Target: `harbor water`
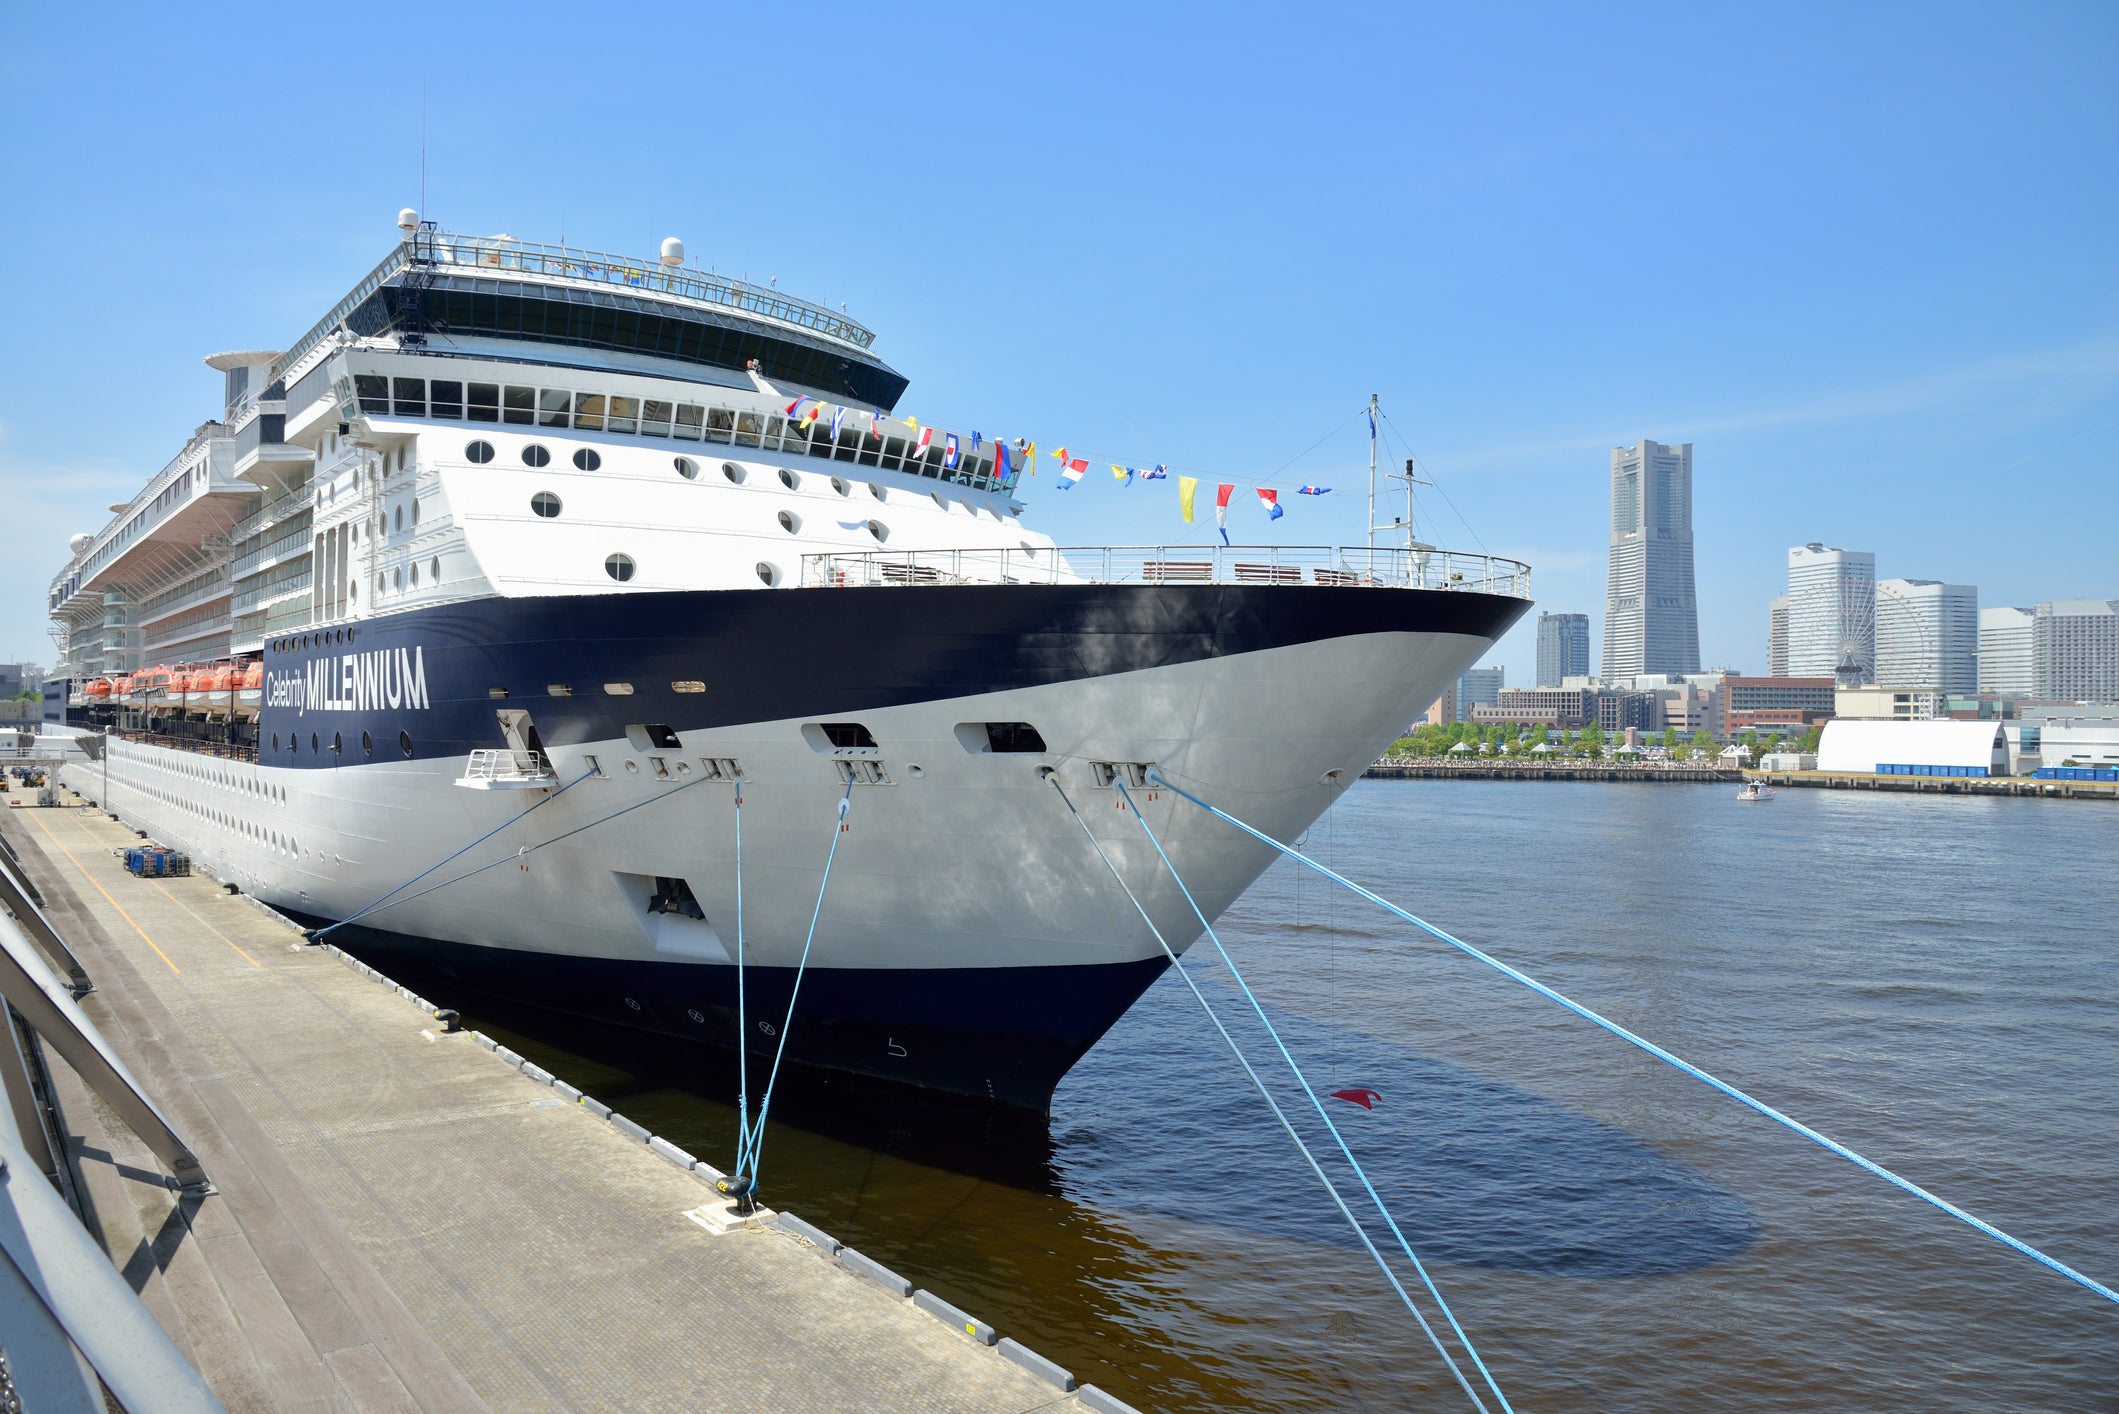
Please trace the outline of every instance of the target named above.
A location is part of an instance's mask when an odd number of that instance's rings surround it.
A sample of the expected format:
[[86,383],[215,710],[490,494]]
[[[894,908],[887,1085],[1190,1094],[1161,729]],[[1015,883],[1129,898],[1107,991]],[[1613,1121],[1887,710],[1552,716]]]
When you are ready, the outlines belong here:
[[[2119,1309],[1283,861],[1228,914],[1221,934],[1319,1088],[1379,1091],[1375,1109],[1325,1102],[1517,1409],[1874,1408],[2104,1410],[2119,1407]],[[2119,813],[2102,803],[1797,791],[1743,805],[1728,786],[1362,781],[1307,839],[1325,862],[2094,1277],[2119,1282]],[[1465,1408],[1469,1403],[1176,977],[1166,976],[1062,1084],[1048,1125],[795,1088],[776,1100],[763,1172],[767,1201],[797,1213],[1147,1411]],[[697,1052],[500,1007],[429,984],[473,1021],[649,1127],[726,1166],[734,1149],[733,1070]],[[1187,963],[1266,1074],[1270,1045],[1204,942]],[[1402,1260],[1400,1278],[1433,1311]]]

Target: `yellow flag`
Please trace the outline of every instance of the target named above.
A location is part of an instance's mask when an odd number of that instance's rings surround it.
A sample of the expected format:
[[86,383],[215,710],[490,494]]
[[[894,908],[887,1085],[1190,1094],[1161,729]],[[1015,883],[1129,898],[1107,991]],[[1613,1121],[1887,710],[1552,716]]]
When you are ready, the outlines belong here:
[[1195,496],[1198,485],[1198,479],[1194,477],[1179,476],[1178,481],[1182,518],[1185,523],[1194,523]]
[[1115,480],[1121,482],[1125,482],[1129,480],[1129,473],[1122,466],[1112,463],[1111,468]]
[[1027,448],[1022,459],[1022,464],[1028,475],[1034,475],[1035,463],[1037,452],[1035,441],[1027,442]]

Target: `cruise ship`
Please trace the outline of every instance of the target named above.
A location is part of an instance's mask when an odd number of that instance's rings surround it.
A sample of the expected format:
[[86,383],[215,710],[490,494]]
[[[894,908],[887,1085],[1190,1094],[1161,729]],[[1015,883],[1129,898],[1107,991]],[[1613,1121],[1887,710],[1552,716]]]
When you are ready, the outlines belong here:
[[[874,353],[875,334],[840,311],[690,265],[674,238],[649,259],[440,230],[407,211],[383,260],[287,348],[214,354],[225,403],[99,532],[76,535],[48,597],[74,726],[103,734],[102,759],[65,768],[69,785],[226,881],[305,920],[360,919],[362,947],[514,1002],[761,1055],[784,1040],[788,1062],[1043,1112],[1062,1076],[1168,966],[1165,952],[1081,830],[1072,803],[1171,946],[1183,950],[1200,925],[1113,784],[1147,785],[1149,768],[1284,839],[1299,834],[1529,606],[1525,566],[1414,543],[1353,548],[1207,545],[1063,547],[1032,526],[1023,446],[900,417],[907,380]],[[1266,848],[1152,786],[1133,796],[1210,918],[1228,907],[1271,861]],[[736,1023],[739,930],[747,1035]]]

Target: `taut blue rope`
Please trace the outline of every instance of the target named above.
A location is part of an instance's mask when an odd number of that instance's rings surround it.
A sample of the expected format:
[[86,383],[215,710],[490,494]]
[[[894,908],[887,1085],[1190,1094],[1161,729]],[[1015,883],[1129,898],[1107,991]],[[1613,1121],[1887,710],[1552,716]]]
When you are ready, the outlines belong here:
[[741,829],[742,779],[739,773],[734,780],[735,842],[736,960],[738,1026],[737,1051],[739,1066],[739,1128],[736,1173],[742,1173],[742,1157],[749,1148],[750,1138],[747,1077],[747,1025],[745,1005],[745,962],[742,875],[742,834]]
[[755,1184],[762,1155],[762,1143],[768,1112],[807,963],[845,820],[848,813],[853,782],[849,780],[837,810],[832,839],[812,916],[790,995],[786,1016],[781,1027],[773,1063],[761,1101],[758,1119],[752,1131],[747,1154],[739,1154],[738,1173],[749,1173]]
[[1179,873],[1121,779],[1114,779],[1115,785],[1210,938],[1216,950],[1340,1150],[1427,1289],[1504,1410],[1513,1411],[1500,1387],[1348,1145],[1221,940]]
[[1487,1407],[1335,1187],[1198,986],[1122,876],[1053,773],[1046,778],[1060,796],[1096,852],[1165,953],[1264,1100],[1319,1179],[1338,1208],[1476,1408],[1486,1414]]
[[319,930],[312,936],[312,940],[320,939],[326,934],[350,923],[381,906],[393,896],[430,875],[566,792],[595,773],[593,767],[551,794],[544,797],[466,846],[339,921]]
[[1714,1089],[2114,1303],[2119,1305],[2119,1293],[1824,1135],[1516,969],[1401,908],[1168,781],[1159,771],[1151,769],[1148,778],[1233,826],[1365,898],[1425,932]]

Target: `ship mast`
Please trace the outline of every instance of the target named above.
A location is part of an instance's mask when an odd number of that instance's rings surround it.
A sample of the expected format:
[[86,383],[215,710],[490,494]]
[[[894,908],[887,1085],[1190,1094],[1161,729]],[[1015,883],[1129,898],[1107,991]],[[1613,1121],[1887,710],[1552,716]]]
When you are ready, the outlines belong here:
[[1377,497],[1377,414],[1379,406],[1378,396],[1373,392],[1367,410],[1370,429],[1368,503],[1368,544],[1373,556],[1378,528],[1376,517]]

